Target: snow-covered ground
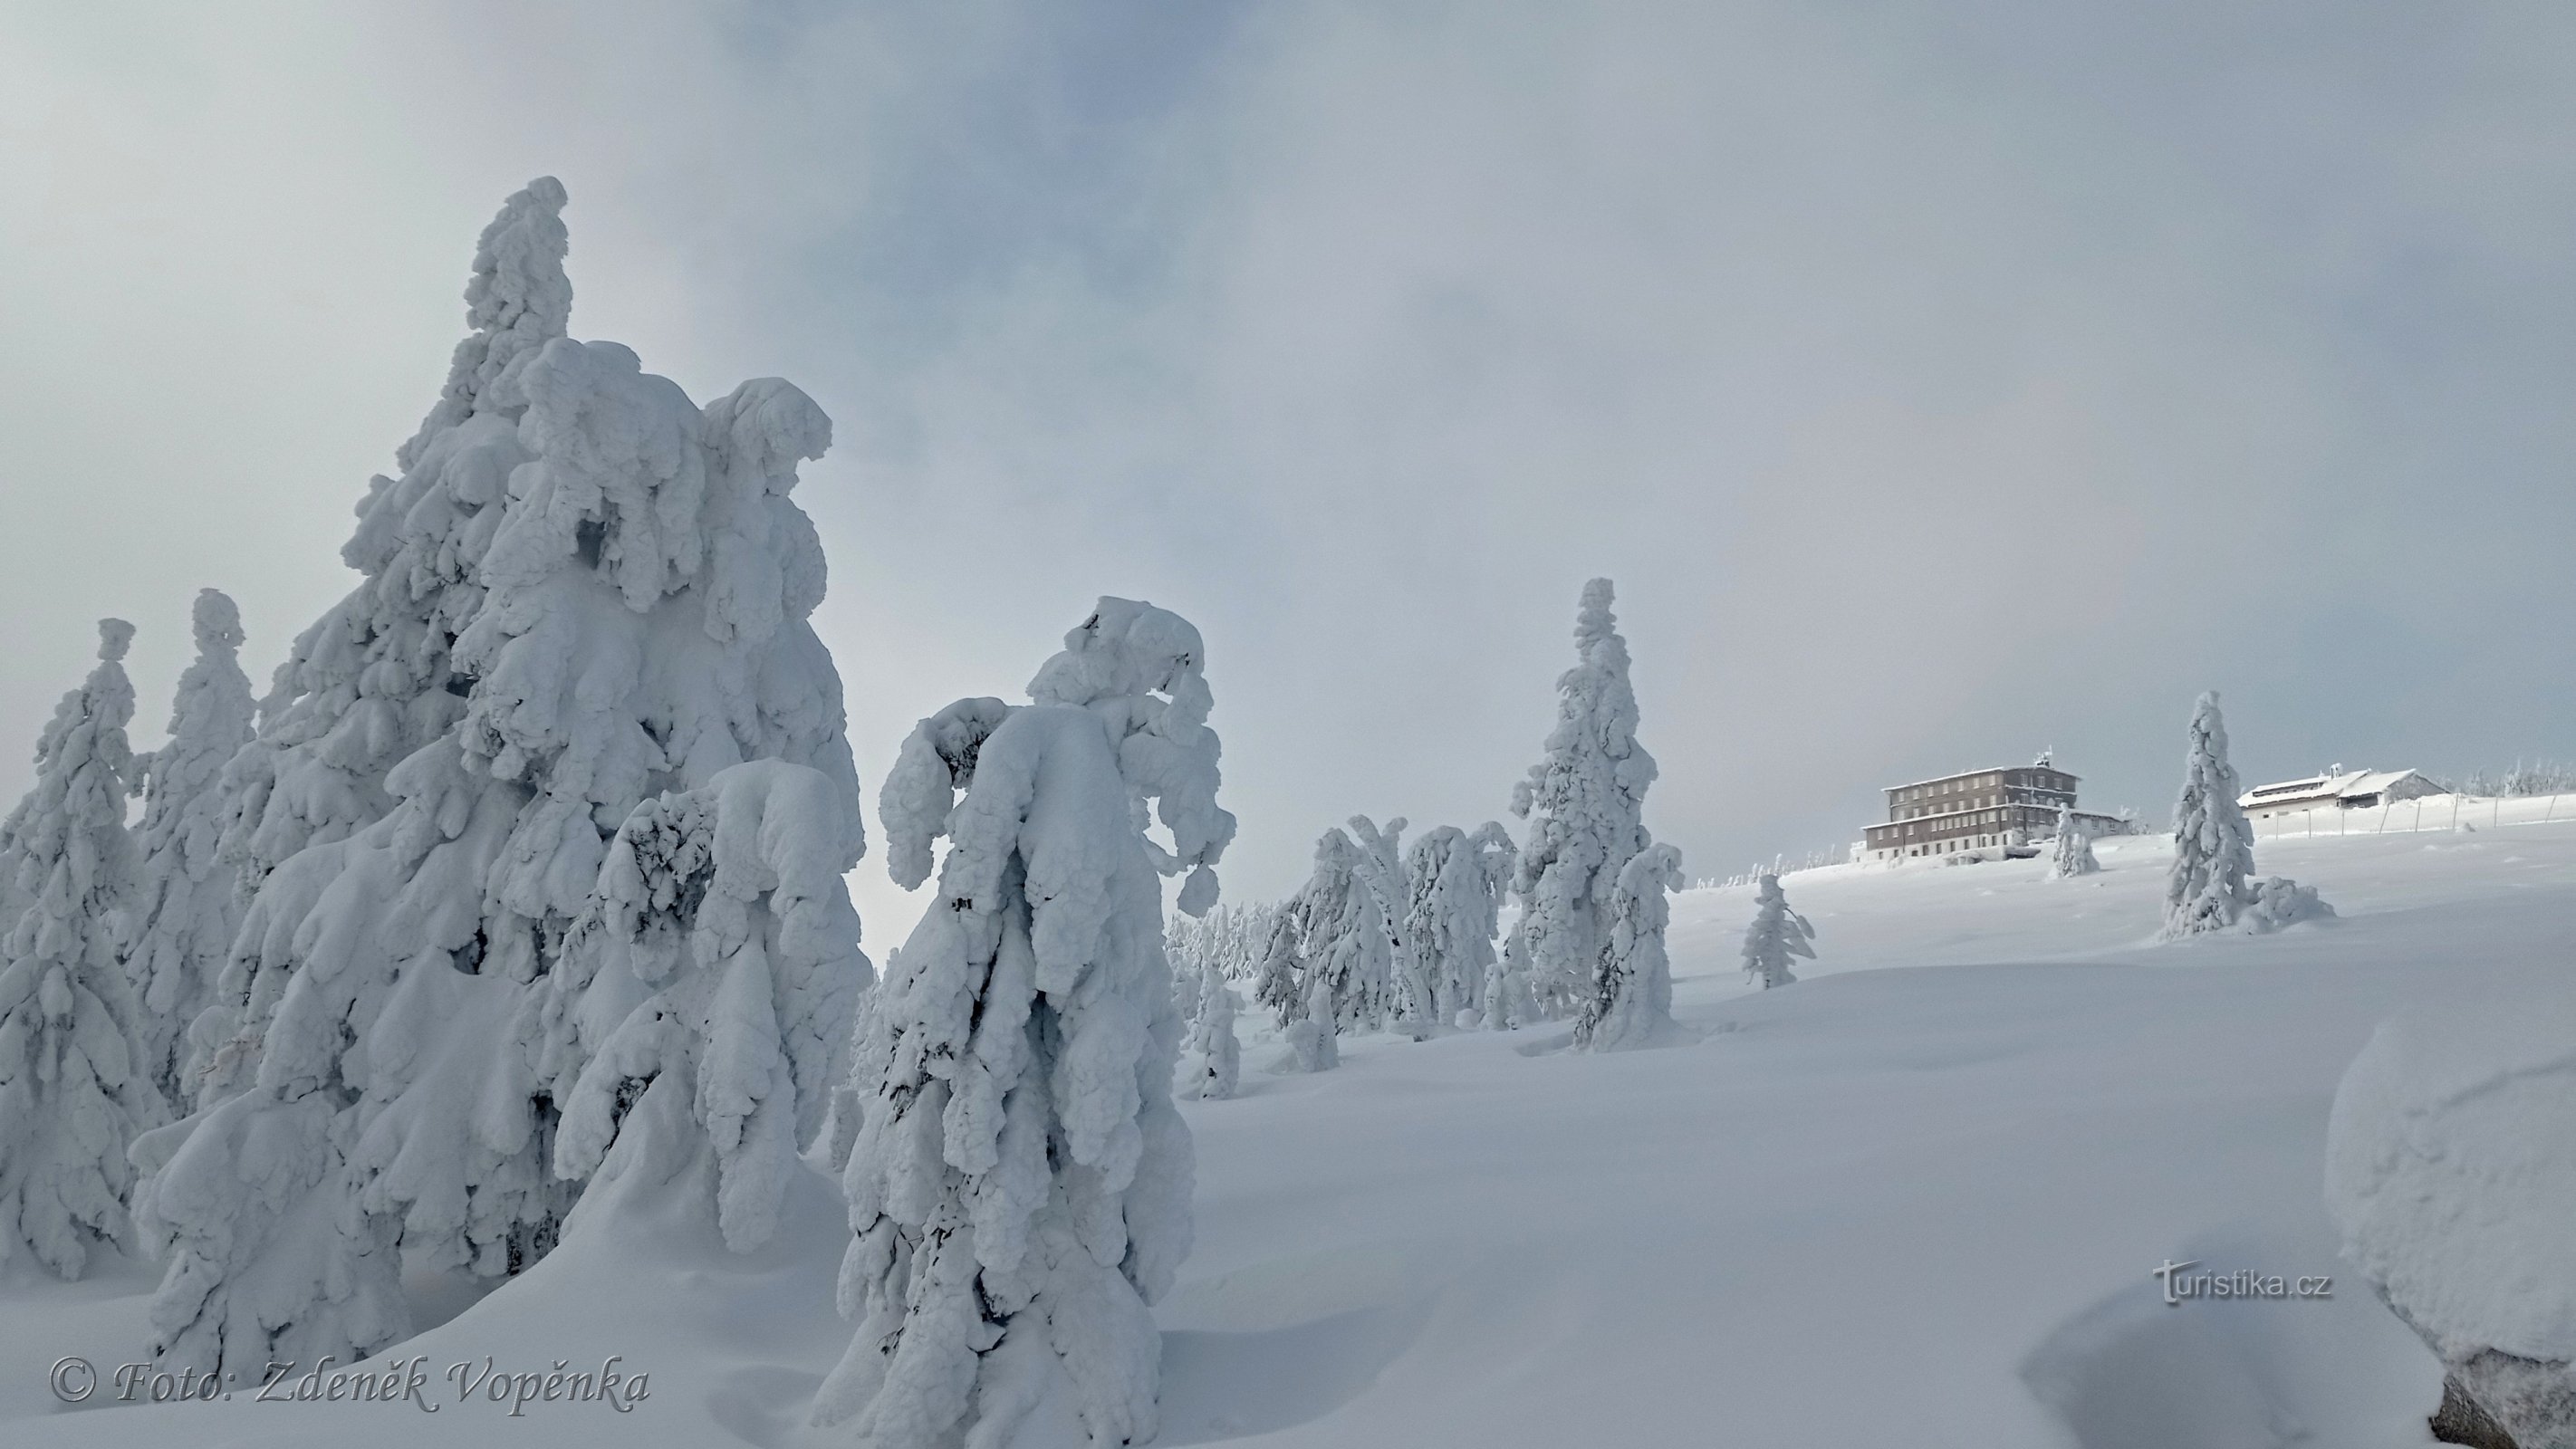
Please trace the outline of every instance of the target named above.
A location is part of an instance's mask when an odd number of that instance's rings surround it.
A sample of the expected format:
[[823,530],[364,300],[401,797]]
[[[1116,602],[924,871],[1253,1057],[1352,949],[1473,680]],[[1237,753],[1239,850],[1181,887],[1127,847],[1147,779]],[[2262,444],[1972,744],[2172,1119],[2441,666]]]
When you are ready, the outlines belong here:
[[[1791,903],[1817,924],[1819,957],[1791,989],[1748,994],[1735,967],[1749,889],[1687,891],[1673,907],[1676,1015],[1704,1035],[1695,1045],[1598,1057],[1550,1050],[1564,1030],[1345,1041],[1342,1067],[1314,1077],[1263,1072],[1281,1050],[1247,1013],[1243,1096],[1184,1106],[1199,1148],[1198,1246],[1165,1304],[1164,1444],[1422,1445],[2083,1446],[2087,1449],[2420,1445],[2440,1386],[2436,1362],[2340,1265],[2320,1194],[2326,1120],[2336,1079],[2381,1019],[2415,998],[2565,990],[2576,929],[2576,822],[2451,832],[2263,840],[2260,867],[2319,886],[2342,918],[2271,936],[2153,947],[2165,848],[2152,838],[2101,841],[2102,875],[2050,883],[2035,862],[1810,870],[1785,878]],[[749,1258],[723,1254],[698,1209],[627,1182],[622,1241],[592,1234],[387,1357],[426,1360],[426,1403],[218,1403],[115,1405],[114,1366],[145,1348],[146,1273],[0,1289],[0,1439],[12,1445],[826,1444],[838,1436],[800,1427],[816,1386],[848,1340],[830,1297],[846,1234],[833,1187],[817,1174],[795,1185],[778,1237]],[[625,1414],[603,1402],[459,1403],[447,1365],[592,1373],[612,1353],[650,1386]],[[2207,1271],[2335,1277],[2329,1299],[2166,1304],[2153,1269],[2183,1259]],[[77,1353],[108,1379],[86,1406],[66,1410],[47,1387],[48,1367]]]

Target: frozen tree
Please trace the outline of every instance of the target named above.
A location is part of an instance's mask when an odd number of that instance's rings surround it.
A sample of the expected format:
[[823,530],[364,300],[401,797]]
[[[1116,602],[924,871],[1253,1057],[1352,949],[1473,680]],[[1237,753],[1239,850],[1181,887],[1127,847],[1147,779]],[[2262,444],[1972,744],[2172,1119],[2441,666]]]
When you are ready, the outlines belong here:
[[1236,997],[1215,960],[1204,965],[1197,980],[1200,999],[1192,1020],[1181,1073],[1181,1096],[1219,1100],[1234,1095],[1240,1073],[1240,1049],[1235,1029]]
[[1399,1028],[1420,1041],[1446,1023],[1438,1013],[1435,982],[1430,965],[1417,950],[1405,926],[1411,891],[1400,841],[1407,822],[1402,816],[1390,820],[1382,830],[1366,816],[1353,816],[1347,824],[1358,851],[1353,860],[1356,879],[1367,895],[1367,921],[1385,937],[1385,1013]]
[[[1377,1031],[1399,1010],[1400,932],[1393,915],[1398,909],[1385,894],[1378,860],[1346,830],[1335,826],[1319,837],[1313,869],[1293,908],[1299,919],[1306,976],[1298,991],[1312,1006],[1320,984],[1336,1033]],[[1366,820],[1355,816],[1354,827]]]
[[134,1175],[125,1151],[138,1130],[158,1122],[162,1105],[139,1049],[138,1009],[121,960],[135,858],[123,819],[132,759],[126,735],[134,698],[122,664],[133,630],[113,618],[100,623],[99,663],[82,686],[66,695],[40,738],[34,787],[13,818],[21,893],[31,902],[0,936],[0,1263],[28,1259],[66,1279],[80,1277],[95,1248],[133,1244],[129,1210]]
[[1411,892],[1404,930],[1433,984],[1434,1018],[1442,1023],[1466,1027],[1486,1024],[1486,989],[1497,960],[1495,945],[1500,904],[1518,852],[1500,825],[1489,821],[1472,835],[1453,826],[1437,827],[1416,840],[1407,861]]
[[1649,1046],[1672,1031],[1670,966],[1665,944],[1670,892],[1683,884],[1681,856],[1672,845],[1652,845],[1632,856],[1623,867],[1608,902],[1610,926],[1594,975],[1594,994],[1576,1021],[1575,1044],[1598,1052]]
[[2247,882],[2253,866],[2251,828],[2239,804],[2239,780],[2228,760],[2227,736],[2215,691],[2200,697],[2190,726],[2185,778],[2175,809],[2175,852],[2168,879],[2163,935],[2169,939],[2231,928],[2250,897]]
[[295,640],[265,702],[259,739],[227,770],[224,849],[253,884],[305,846],[345,838],[393,807],[386,780],[396,765],[453,728],[467,705],[461,685],[472,673],[453,662],[450,650],[482,603],[480,563],[503,517],[512,470],[531,457],[517,427],[526,402],[519,375],[542,347],[566,335],[573,292],[562,268],[569,241],[560,215],[567,197],[550,176],[513,195],[480,237],[466,294],[470,332],[455,351],[440,399],[396,456],[398,476],[372,479],[341,560],[363,576],[359,586]]
[[1642,800],[1658,770],[1636,737],[1638,717],[1625,642],[1616,631],[1611,580],[1594,578],[1583,588],[1575,633],[1578,663],[1558,680],[1559,714],[1540,761],[1514,789],[1512,811],[1531,822],[1512,884],[1522,910],[1505,948],[1509,970],[1526,981],[1540,1011],[1559,1016],[1577,1010],[1590,994],[1595,964],[1609,928],[1604,902],[1628,859],[1651,843],[1642,821]]
[[1812,923],[1789,907],[1777,875],[1766,872],[1759,877],[1756,895],[1756,915],[1746,931],[1742,954],[1748,980],[1766,989],[1795,983],[1796,979],[1790,965],[1792,958],[1814,959]]
[[[843,878],[864,850],[858,819],[830,776],[778,760],[759,760],[728,767],[700,789],[663,795],[635,809],[613,840],[595,897],[550,978],[541,1073],[564,1114],[554,1143],[557,1171],[574,1180],[641,1170],[657,1182],[695,1171],[729,1248],[746,1252],[769,1238],[788,1182],[846,1068],[852,1007],[871,975]],[[645,1139],[619,1157],[611,1148],[638,1134]]]
[[[136,1144],[137,1163],[156,1171],[143,1203],[171,1262],[152,1313],[161,1360],[204,1370],[367,1354],[410,1330],[398,1275],[405,1263],[495,1277],[520,1270],[551,1248],[576,1187],[554,1176],[559,1081],[540,1074],[549,973],[564,965],[575,923],[597,915],[613,933],[644,886],[611,878],[609,904],[592,904],[614,837],[639,807],[660,800],[657,830],[730,767],[765,759],[820,774],[846,833],[815,827],[825,857],[856,843],[860,817],[835,671],[806,619],[823,595],[824,563],[811,523],[789,500],[799,462],[823,452],[830,422],[790,384],[758,379],[702,409],[619,345],[569,340],[560,187],[544,179],[510,199],[478,249],[468,320],[447,392],[400,455],[404,476],[372,487],[349,552],[368,582],[304,636],[252,749],[240,825],[258,884],[217,992],[233,1032],[189,1124]],[[699,1129],[715,1141],[776,1127],[731,1094],[762,1057],[729,1035],[755,1015],[728,995],[707,1039],[662,1043],[661,1070],[690,1052]],[[858,957],[813,943],[788,903],[770,902],[781,939],[764,944],[798,1092],[813,1066],[805,1034],[832,1039],[829,990],[795,1001],[777,981]],[[724,963],[672,974],[660,1001],[686,1008],[713,977],[749,989],[733,921],[681,911],[669,926]],[[606,997],[580,1002],[586,1052],[623,1042]],[[727,1232],[758,1234],[757,1184],[728,1213]],[[810,861],[762,846],[752,873],[806,871]]]
[[[933,905],[889,964],[855,1049],[854,1080],[863,1122],[844,1171],[853,1235],[838,1294],[858,1333],[817,1397],[816,1423],[854,1419],[859,1442],[894,1449],[953,1443],[999,1449],[1042,1400],[1069,1406],[1096,1443],[1142,1443],[1154,1436],[1160,1340],[1147,1306],[1167,1288],[1191,1241],[1192,1143],[1171,1098],[1180,1036],[1163,951],[1161,876],[1189,873],[1180,908],[1195,915],[1213,905],[1215,864],[1235,825],[1214,800],[1219,778],[1201,638],[1185,620],[1150,605],[1106,597],[1030,684],[1031,705],[967,698],[920,722],[903,746],[880,803],[894,880],[908,888],[928,877],[934,840],[949,838]],[[1169,846],[1147,837],[1146,801],[1170,836]]]
[[144,759],[136,781],[145,797],[136,892],[137,930],[126,964],[140,1007],[141,1063],[171,1108],[184,1114],[193,1098],[186,1072],[192,1052],[187,1030],[213,1001],[215,983],[241,916],[243,899],[236,871],[219,859],[224,803],[220,788],[224,767],[253,735],[256,709],[248,680],[236,660],[244,635],[231,598],[211,588],[200,591],[192,610],[197,659],[180,677],[165,745]]
[[1315,969],[1305,950],[1304,895],[1271,914],[1254,980],[1254,1002],[1271,1011],[1291,1051],[1283,1066],[1305,1073],[1324,1070],[1339,1064],[1334,989],[1329,974]]
[[2098,872],[2100,868],[2093,851],[2089,835],[2074,820],[2071,807],[2061,805],[2058,814],[2049,870],[2051,879],[2064,879]]

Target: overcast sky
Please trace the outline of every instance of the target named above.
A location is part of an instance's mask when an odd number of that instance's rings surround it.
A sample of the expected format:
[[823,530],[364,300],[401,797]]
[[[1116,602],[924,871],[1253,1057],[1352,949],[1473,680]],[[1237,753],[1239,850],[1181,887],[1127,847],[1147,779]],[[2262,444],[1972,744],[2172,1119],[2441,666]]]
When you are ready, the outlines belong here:
[[[51,702],[86,670],[99,614],[136,622],[137,745],[158,739],[200,585],[241,601],[255,680],[353,579],[336,561],[354,502],[436,397],[474,237],[505,194],[545,172],[569,187],[576,335],[624,341],[703,401],[759,374],[793,378],[835,417],[838,443],[799,489],[833,566],[819,628],[838,658],[870,798],[910,721],[961,694],[1013,694],[1102,592],[1152,599],[1203,628],[1239,841],[1229,895],[1275,896],[1301,878],[1316,832],[1356,811],[1470,825],[1498,814],[1548,729],[1581,581],[1613,576],[1658,782],[1647,821],[1702,876],[1856,837],[1890,783],[2056,751],[2092,807],[2166,813],[2196,692],[2223,689],[2241,771],[2269,779],[2339,762],[2457,772],[2576,752],[2571,394],[2576,348],[2576,6],[2540,3],[1436,3],[544,4],[0,4],[0,742],[0,792],[14,795]],[[912,912],[870,859],[861,898],[874,948],[899,938]]]

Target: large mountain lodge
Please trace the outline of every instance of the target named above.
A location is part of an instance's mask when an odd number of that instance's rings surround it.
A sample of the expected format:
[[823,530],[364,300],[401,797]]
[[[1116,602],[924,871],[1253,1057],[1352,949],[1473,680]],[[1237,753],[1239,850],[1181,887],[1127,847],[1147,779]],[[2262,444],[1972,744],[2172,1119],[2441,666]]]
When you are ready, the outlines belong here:
[[[1866,827],[1863,856],[1874,861],[1940,855],[1987,849],[2015,850],[2054,834],[2059,809],[2075,807],[2078,777],[2053,767],[2045,758],[2034,766],[1974,771],[1888,788],[1888,822]],[[2098,835],[2118,832],[2124,824],[2114,817],[2077,812],[2073,818],[2087,832]]]

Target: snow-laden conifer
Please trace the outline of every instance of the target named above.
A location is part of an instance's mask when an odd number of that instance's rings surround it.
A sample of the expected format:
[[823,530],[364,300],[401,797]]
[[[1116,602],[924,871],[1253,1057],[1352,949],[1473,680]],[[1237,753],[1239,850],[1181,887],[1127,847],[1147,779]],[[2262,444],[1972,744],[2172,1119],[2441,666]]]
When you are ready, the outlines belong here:
[[2090,837],[2074,819],[2071,807],[2061,805],[2056,822],[2056,831],[2051,850],[2049,875],[2053,879],[2062,879],[2097,873],[2100,867],[2093,851]]
[[1289,1055],[1272,1069],[1311,1072],[1328,1069],[1339,1062],[1333,982],[1329,974],[1315,969],[1305,950],[1303,894],[1271,914],[1254,980],[1254,1002],[1271,1011],[1282,1036],[1290,1048]]
[[1235,1028],[1236,996],[1216,962],[1211,959],[1202,969],[1197,982],[1200,999],[1191,1022],[1179,1080],[1179,1091],[1182,1096],[1206,1099],[1231,1098],[1237,1087],[1240,1070],[1240,1047]]
[[137,835],[136,933],[126,964],[140,1005],[142,1063],[167,1103],[180,1115],[189,1110],[195,1095],[188,1081],[190,1059],[216,1047],[212,1040],[192,1048],[189,1029],[210,1004],[245,901],[238,874],[218,857],[224,818],[222,771],[253,735],[256,709],[249,682],[236,660],[243,636],[237,608],[228,596],[210,587],[198,593],[192,617],[197,657],[179,680],[166,743],[141,761],[138,781],[146,802]]
[[1355,816],[1347,823],[1358,852],[1353,861],[1356,878],[1368,897],[1370,920],[1385,939],[1385,1016],[1396,1028],[1420,1040],[1447,1024],[1438,1011],[1436,981],[1431,967],[1411,938],[1406,925],[1411,893],[1401,838],[1408,822],[1402,817],[1392,819],[1381,829],[1367,816]]
[[363,577],[357,587],[298,637],[275,675],[257,740],[227,771],[224,850],[252,884],[309,844],[342,839],[385,815],[394,804],[387,777],[399,763],[453,728],[467,705],[452,648],[482,604],[480,566],[504,515],[512,471],[532,456],[517,427],[526,403],[519,375],[542,347],[566,334],[573,294],[562,265],[568,247],[561,184],[546,176],[510,198],[479,239],[466,292],[469,333],[456,349],[441,397],[396,455],[397,476],[372,478],[341,560]]
[[[1331,1004],[1330,1018],[1336,1033],[1377,1031],[1401,1008],[1399,966],[1400,929],[1394,916],[1402,909],[1389,901],[1379,859],[1342,827],[1332,827],[1319,838],[1310,877],[1292,907],[1299,920],[1305,975],[1298,992],[1311,1006],[1319,994]],[[1355,829],[1366,818],[1354,817]]]
[[1495,966],[1499,910],[1518,851],[1500,825],[1489,821],[1472,835],[1454,826],[1437,827],[1417,839],[1408,858],[1411,897],[1406,916],[1406,934],[1433,983],[1436,1019],[1445,1024],[1467,1027],[1486,1023],[1486,988]]
[[1792,958],[1814,959],[1814,928],[1808,920],[1789,907],[1777,875],[1766,872],[1759,877],[1756,895],[1756,913],[1745,934],[1742,955],[1748,980],[1765,989],[1794,983],[1797,979],[1790,966]]
[[[1220,773],[1200,636],[1185,620],[1149,605],[1106,597],[1030,684],[1031,705],[968,698],[922,721],[903,745],[880,803],[893,879],[909,888],[929,876],[933,841],[949,837],[933,905],[888,966],[854,1052],[855,1097],[863,1121],[844,1175],[854,1235],[840,1275],[840,1303],[859,1331],[817,1398],[818,1423],[854,1420],[858,1442],[895,1449],[942,1444],[1003,1445],[1043,1399],[1070,1407],[1096,1443],[1142,1443],[1154,1436],[1160,1340],[1147,1307],[1169,1284],[1190,1243],[1191,1141],[1171,1098],[1179,1034],[1162,947],[1161,875],[1189,874],[1179,904],[1194,915],[1214,904],[1214,864],[1233,834],[1233,818],[1214,803]],[[1171,837],[1168,846],[1145,834],[1147,801]]]
[[39,740],[34,787],[12,818],[20,890],[29,903],[0,935],[0,1264],[27,1259],[64,1278],[78,1278],[100,1246],[131,1247],[129,1142],[161,1117],[162,1103],[141,1054],[138,1009],[122,962],[135,861],[124,821],[132,758],[125,730],[133,711],[133,692],[122,665],[133,628],[113,618],[100,623],[99,662],[82,686],[66,694]]
[[[800,391],[763,378],[702,409],[621,346],[567,339],[560,186],[543,179],[510,200],[479,248],[469,321],[447,392],[402,454],[403,478],[373,488],[349,552],[368,582],[306,635],[286,676],[294,697],[267,712],[254,750],[266,800],[244,802],[254,867],[281,844],[294,850],[261,875],[218,993],[236,1032],[193,1122],[137,1144],[151,1220],[172,1251],[152,1317],[165,1364],[253,1372],[269,1359],[362,1355],[410,1331],[398,1275],[405,1263],[499,1276],[548,1251],[574,1191],[551,1172],[558,1104],[538,1069],[545,983],[590,904],[613,836],[639,805],[701,788],[745,760],[781,760],[822,774],[848,825],[825,855],[856,839],[859,815],[835,672],[806,620],[824,590],[823,558],[811,524],[789,499],[798,461],[821,454],[830,423]],[[592,1043],[616,1039],[603,1002],[583,1003]],[[829,1016],[828,1003],[779,1001],[780,1021]],[[391,751],[378,802],[361,789]]]
[[2190,725],[2184,779],[2175,808],[2175,851],[2168,880],[2163,935],[2174,938],[2227,929],[2235,925],[2250,896],[2248,881],[2253,868],[2252,829],[2239,804],[2240,782],[2228,759],[2228,742],[2216,692],[2201,695]]
[[1669,894],[1683,883],[1680,853],[1670,845],[1652,845],[1632,856],[1623,867],[1608,902],[1610,926],[1595,973],[1593,997],[1576,1021],[1575,1044],[1598,1052],[1649,1046],[1672,1032],[1670,967],[1664,939],[1669,917]]
[[1636,740],[1638,716],[1625,642],[1616,631],[1611,580],[1594,578],[1583,588],[1575,633],[1578,663],[1558,680],[1559,713],[1541,759],[1514,788],[1512,812],[1530,822],[1512,885],[1522,910],[1505,949],[1511,971],[1526,981],[1540,1011],[1556,1017],[1576,1011],[1591,992],[1593,970],[1608,929],[1604,905],[1628,859],[1651,843],[1642,821],[1642,800],[1657,771],[1653,758]]
[[857,819],[830,776],[779,760],[756,760],[720,770],[705,787],[650,799],[629,815],[612,844],[596,895],[549,979],[541,1073],[563,1113],[554,1148],[558,1174],[575,1180],[635,1174],[660,1183],[694,1172],[728,1246],[744,1252],[768,1240],[789,1180],[846,1070],[851,1009],[871,975],[843,878],[863,852]]

